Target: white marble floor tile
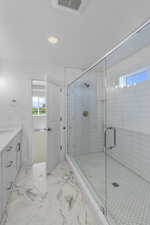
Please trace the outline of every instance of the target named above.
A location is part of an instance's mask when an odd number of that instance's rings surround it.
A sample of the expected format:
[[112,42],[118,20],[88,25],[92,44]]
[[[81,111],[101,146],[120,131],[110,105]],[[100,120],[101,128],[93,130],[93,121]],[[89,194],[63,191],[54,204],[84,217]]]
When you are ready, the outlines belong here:
[[7,212],[5,225],[96,225],[96,223],[93,216],[89,210],[87,203],[84,198],[77,183],[73,174],[69,166],[66,162],[62,162],[49,176],[46,176],[46,167],[45,163],[35,164],[32,168],[28,169],[22,169],[18,178],[16,184],[13,188],[13,192],[9,203]]

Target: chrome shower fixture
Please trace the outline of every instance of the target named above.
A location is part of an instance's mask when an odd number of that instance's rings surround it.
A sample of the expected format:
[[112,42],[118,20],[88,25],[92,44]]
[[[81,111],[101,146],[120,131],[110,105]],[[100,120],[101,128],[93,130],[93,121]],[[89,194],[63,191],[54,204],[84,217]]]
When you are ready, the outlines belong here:
[[88,88],[90,87],[90,84],[86,83],[83,84]]
[[82,115],[85,117],[88,117],[89,116],[89,112],[87,111],[83,111]]

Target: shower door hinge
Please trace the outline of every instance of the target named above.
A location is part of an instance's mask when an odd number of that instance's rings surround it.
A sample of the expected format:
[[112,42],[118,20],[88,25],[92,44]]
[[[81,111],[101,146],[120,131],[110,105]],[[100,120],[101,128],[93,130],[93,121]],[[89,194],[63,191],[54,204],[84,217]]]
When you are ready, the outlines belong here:
[[62,150],[63,149],[61,144],[60,146],[60,150]]

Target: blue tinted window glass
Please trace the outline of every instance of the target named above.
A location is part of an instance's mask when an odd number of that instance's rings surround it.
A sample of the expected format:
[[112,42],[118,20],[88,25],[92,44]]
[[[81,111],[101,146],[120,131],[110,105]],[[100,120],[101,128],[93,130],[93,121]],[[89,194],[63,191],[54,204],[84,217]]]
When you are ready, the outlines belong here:
[[142,71],[144,72],[140,72],[133,75],[127,77],[127,85],[132,85],[136,83],[142,82],[146,80],[148,80],[148,72],[146,71]]

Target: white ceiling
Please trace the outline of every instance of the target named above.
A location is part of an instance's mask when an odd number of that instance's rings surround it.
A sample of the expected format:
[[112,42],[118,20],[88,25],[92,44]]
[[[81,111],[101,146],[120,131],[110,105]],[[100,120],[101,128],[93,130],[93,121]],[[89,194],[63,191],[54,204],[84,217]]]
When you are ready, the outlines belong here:
[[[0,58],[6,60],[29,63],[35,63],[43,65],[47,64],[59,66],[78,67],[84,67],[89,65],[102,56],[135,29],[149,18],[150,0],[117,0],[113,1],[109,0],[89,0],[89,3],[84,11],[79,15],[53,8],[51,5],[51,0],[0,0]],[[48,43],[47,39],[49,35],[57,35],[60,39],[58,46],[52,46]]]

